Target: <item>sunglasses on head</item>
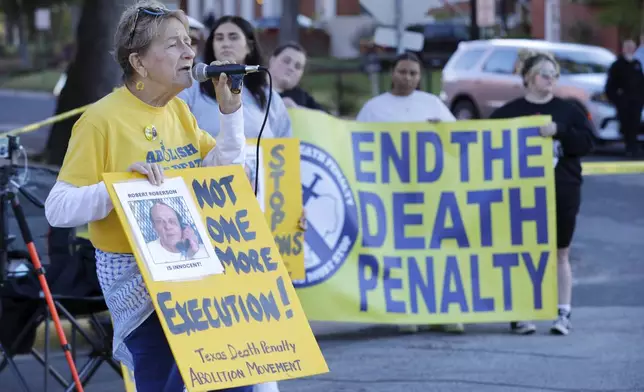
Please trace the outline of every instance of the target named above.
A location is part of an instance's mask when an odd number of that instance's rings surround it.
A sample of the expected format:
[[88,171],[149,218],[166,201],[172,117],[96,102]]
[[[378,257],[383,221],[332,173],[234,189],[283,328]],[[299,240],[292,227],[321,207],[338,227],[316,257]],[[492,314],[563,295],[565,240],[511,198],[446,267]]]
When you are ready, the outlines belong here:
[[559,75],[557,72],[542,70],[537,73],[542,77],[548,79],[556,79],[560,76]]
[[139,7],[137,10],[129,40],[129,46],[131,47],[135,33],[139,17],[143,13],[154,17],[158,17],[166,14],[165,10],[157,8],[153,8]]

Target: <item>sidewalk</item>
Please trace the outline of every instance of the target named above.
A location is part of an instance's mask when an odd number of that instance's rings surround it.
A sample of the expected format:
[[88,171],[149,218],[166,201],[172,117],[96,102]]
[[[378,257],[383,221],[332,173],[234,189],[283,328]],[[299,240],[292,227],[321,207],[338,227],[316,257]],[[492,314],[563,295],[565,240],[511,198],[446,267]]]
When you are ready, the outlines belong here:
[[[510,336],[507,324],[468,325],[465,334],[457,335],[429,332],[410,335],[399,334],[394,327],[312,322],[312,327],[318,339],[331,372],[320,376],[279,382],[280,392],[318,392],[339,391],[384,392],[400,391],[409,392],[507,392],[538,391],[629,392],[644,391],[644,327],[644,307],[585,307],[573,309],[573,332],[567,337],[548,335],[549,322],[538,322],[538,332],[531,336]],[[100,384],[110,391],[122,391],[122,382],[112,375],[113,382],[104,381]]]
[[549,323],[539,321],[537,334],[530,336],[514,336],[507,333],[508,326],[504,324],[470,325],[464,335],[429,333],[406,335],[375,333],[369,339],[359,338],[320,342],[332,373],[316,377],[279,383],[281,392],[320,392],[334,390],[352,391],[459,392],[584,391],[644,391],[644,327],[644,308],[614,307],[589,307],[573,309],[573,330],[568,337],[548,335]]

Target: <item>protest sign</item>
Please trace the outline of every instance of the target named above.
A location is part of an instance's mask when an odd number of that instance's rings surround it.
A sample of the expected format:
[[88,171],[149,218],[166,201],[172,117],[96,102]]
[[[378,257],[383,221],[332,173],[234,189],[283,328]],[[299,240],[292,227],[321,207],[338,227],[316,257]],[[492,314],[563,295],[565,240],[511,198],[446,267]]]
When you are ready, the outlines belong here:
[[546,116],[494,121],[467,121],[441,124],[421,123],[362,123],[341,120],[316,111],[290,110],[294,134],[301,139],[302,184],[308,223],[305,240],[306,279],[293,282],[310,320],[402,324],[432,324],[462,322],[494,322],[533,319],[550,319],[556,317],[556,234],[552,140],[538,136],[538,127],[551,121]]
[[307,376],[327,372],[328,368],[306,318],[276,247],[266,221],[257,203],[242,166],[235,165],[222,167],[187,169],[166,172],[166,177],[181,177],[190,189],[212,244],[225,269],[223,274],[209,275],[200,280],[184,281],[154,281],[144,266],[134,235],[113,185],[136,178],[134,173],[109,173],[103,175],[106,185],[134,252],[145,282],[188,391],[206,391]]
[[153,280],[171,280],[203,278],[207,275],[222,273],[223,268],[208,237],[200,215],[183,179],[179,177],[167,179],[159,186],[150,184],[147,179],[142,179],[114,184],[114,190],[122,206],[142,258]]
[[[257,195],[281,256],[292,279],[304,279],[304,253],[303,244],[305,232],[300,229],[299,223],[303,210],[300,178],[299,139],[262,139],[260,145],[260,178]],[[256,139],[248,139],[246,166],[246,172],[254,186],[255,166],[257,160],[256,145]]]
[[263,149],[261,148],[258,152],[255,143],[251,144],[247,140],[247,144],[245,148],[245,156],[244,169],[250,184],[255,194],[261,210],[265,213],[265,186],[266,180]]

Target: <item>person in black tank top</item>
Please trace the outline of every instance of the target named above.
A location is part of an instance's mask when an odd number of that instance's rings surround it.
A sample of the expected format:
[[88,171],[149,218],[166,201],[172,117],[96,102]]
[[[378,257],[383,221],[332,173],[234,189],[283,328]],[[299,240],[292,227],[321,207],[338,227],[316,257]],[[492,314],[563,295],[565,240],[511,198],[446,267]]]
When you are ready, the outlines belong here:
[[[572,275],[569,259],[569,249],[572,239],[581,202],[582,171],[581,158],[591,152],[594,147],[592,125],[579,105],[567,100],[555,97],[553,91],[559,75],[559,65],[551,55],[544,53],[534,53],[526,56],[521,72],[526,90],[525,96],[509,102],[492,113],[491,118],[500,119],[536,115],[550,115],[553,121],[539,130],[542,137],[553,137],[555,177],[558,277],[558,317],[551,328],[552,334],[567,335],[571,327],[570,317],[571,313]],[[511,323],[511,331],[520,334],[531,334],[537,330],[534,324],[525,321]]]

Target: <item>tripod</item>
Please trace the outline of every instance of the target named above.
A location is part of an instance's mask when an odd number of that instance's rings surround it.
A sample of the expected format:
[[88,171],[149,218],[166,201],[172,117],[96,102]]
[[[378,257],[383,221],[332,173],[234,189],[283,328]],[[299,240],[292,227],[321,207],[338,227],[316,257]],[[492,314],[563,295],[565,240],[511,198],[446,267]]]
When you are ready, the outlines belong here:
[[[33,264],[34,270],[39,282],[60,341],[78,392],[84,392],[71,352],[71,345],[67,342],[55,304],[37,251],[23,210],[18,199],[17,191],[38,207],[44,208],[44,204],[13,180],[16,173],[13,162],[13,154],[20,149],[16,136],[8,136],[8,145],[0,145],[0,156],[9,159],[9,164],[0,167],[0,289],[4,288],[6,273],[6,269],[11,257],[8,247],[10,239],[8,232],[8,206],[12,209],[28,252],[29,258]],[[8,361],[11,368],[17,372],[17,367],[11,356],[0,344],[0,350]],[[21,379],[23,389],[28,390],[25,381]]]

